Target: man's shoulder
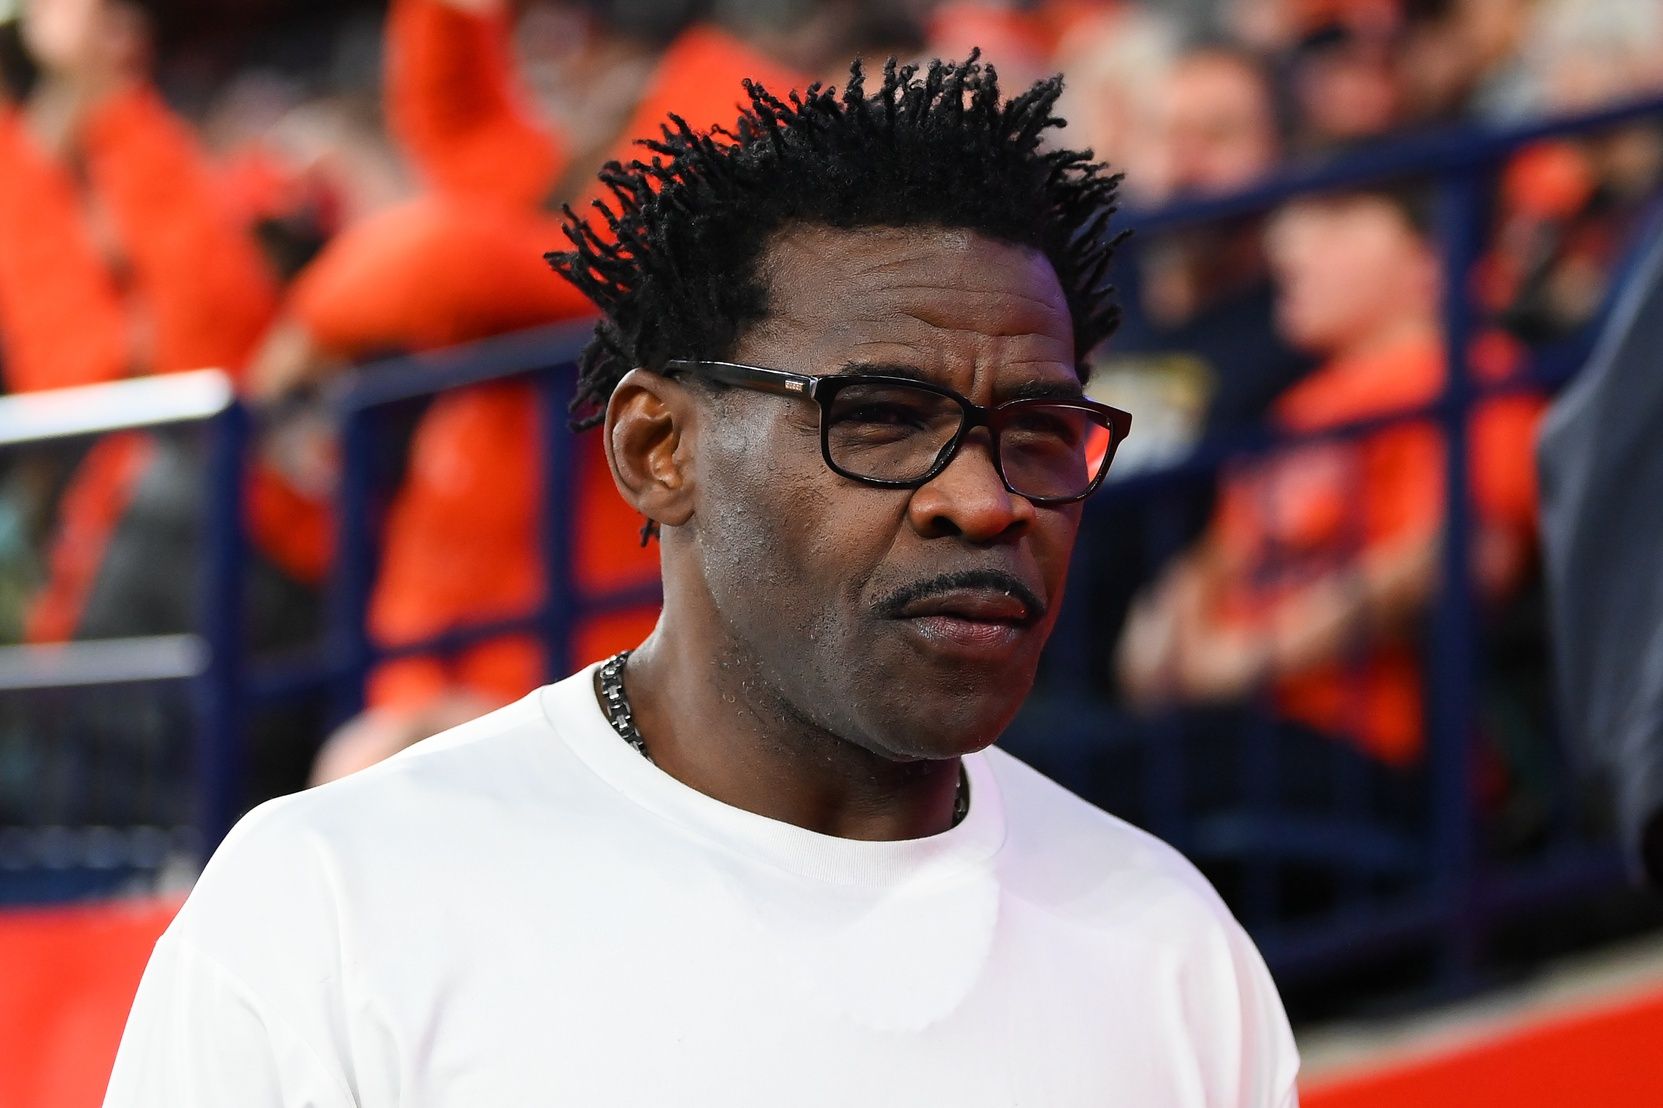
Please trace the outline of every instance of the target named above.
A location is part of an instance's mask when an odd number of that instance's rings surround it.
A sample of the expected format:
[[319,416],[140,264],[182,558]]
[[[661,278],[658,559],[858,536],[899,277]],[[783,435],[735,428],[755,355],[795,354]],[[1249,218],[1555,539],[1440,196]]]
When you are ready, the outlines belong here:
[[1238,929],[1234,918],[1208,881],[1187,858],[1169,844],[1086,801],[1009,754],[994,749],[987,752],[1007,810],[1006,879],[1025,898],[1088,923],[1098,917],[1127,921],[1131,905],[1151,928],[1186,927]]
[[359,825],[385,826],[385,820],[437,802],[491,791],[512,792],[525,788],[528,763],[547,751],[550,732],[538,690],[512,703],[423,740],[377,764],[330,783],[269,801],[250,812],[226,841],[229,846],[241,831],[250,836],[313,831],[335,836],[349,833]]
[[536,692],[521,700],[425,740],[383,762],[336,781],[264,802],[242,818],[215,851],[178,920],[177,928],[219,933],[239,922],[273,921],[303,913],[328,916],[334,911],[344,888],[392,858],[429,857],[447,842],[470,839],[490,818],[470,818],[468,813],[502,819],[533,786],[539,747],[553,746]]

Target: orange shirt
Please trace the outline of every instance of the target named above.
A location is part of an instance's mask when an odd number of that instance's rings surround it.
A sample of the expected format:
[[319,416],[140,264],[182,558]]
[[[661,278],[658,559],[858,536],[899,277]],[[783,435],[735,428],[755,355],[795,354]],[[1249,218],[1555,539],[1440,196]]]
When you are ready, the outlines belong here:
[[129,366],[130,326],[122,291],[108,270],[84,216],[79,188],[68,170],[38,147],[19,113],[0,104],[0,239],[0,360],[3,364],[5,392],[17,393],[107,381],[126,376]]
[[[1309,583],[1356,564],[1368,551],[1435,540],[1444,512],[1444,461],[1442,435],[1433,423],[1421,419],[1345,440],[1290,447],[1247,463],[1227,476],[1212,533],[1224,560],[1227,585],[1214,615],[1227,624],[1274,634],[1280,603]],[[1274,693],[1288,716],[1325,732],[1348,735],[1376,756],[1399,765],[1417,759],[1422,745],[1422,699],[1417,654],[1412,643],[1401,641],[1368,642],[1360,657],[1327,662],[1279,679]],[[1276,423],[1290,432],[1316,431],[1432,402],[1444,386],[1444,360],[1440,342],[1428,335],[1367,356],[1333,361],[1285,393],[1272,410]],[[1481,404],[1469,435],[1473,500],[1480,521],[1522,534],[1532,531],[1536,501],[1531,448],[1541,401],[1512,395]]]
[[[650,160],[652,155],[636,142],[643,138],[657,139],[672,114],[679,116],[695,131],[706,131],[715,126],[734,127],[742,106],[750,103],[742,83],[749,78],[783,100],[791,90],[802,90],[810,78],[769,59],[730,34],[714,26],[695,26],[682,33],[663,53],[641,97],[609,154],[609,159],[627,163],[636,159]],[[598,179],[573,208],[581,214],[587,214],[589,199],[606,195]]]
[[[470,13],[428,0],[394,0],[387,23],[387,98],[391,129],[433,192],[466,201],[490,201],[530,211],[544,205],[568,165],[571,153],[555,122],[539,120],[514,63],[507,11]],[[732,124],[745,97],[741,82],[751,77],[779,95],[805,84],[803,76],[765,58],[717,27],[690,27],[666,48],[609,157],[626,162],[644,153],[633,142],[640,137],[655,138],[672,112],[697,129]],[[602,193],[597,185],[573,207],[586,212],[589,199]],[[557,230],[541,244],[546,250],[564,243]]]
[[189,131],[148,87],[137,86],[112,95],[87,115],[77,137],[87,165],[91,193],[111,222],[127,275],[126,287],[116,279],[92,232],[85,195],[67,168],[38,148],[17,113],[0,111],[0,205],[0,343],[4,343],[8,392],[110,381],[137,369],[160,373],[215,367],[237,371],[277,308],[277,287],[253,239],[237,219]]

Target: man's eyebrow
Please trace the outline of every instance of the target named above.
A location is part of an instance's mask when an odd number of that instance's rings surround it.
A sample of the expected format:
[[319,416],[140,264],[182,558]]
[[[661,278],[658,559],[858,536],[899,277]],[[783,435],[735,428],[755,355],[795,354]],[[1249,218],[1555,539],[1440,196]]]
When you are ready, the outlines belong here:
[[866,375],[879,375],[901,377],[928,383],[936,383],[920,366],[902,363],[867,362],[848,361],[839,367],[831,376]]
[[1086,396],[1078,379],[1063,380],[1033,379],[1021,383],[1001,393],[1005,400],[1029,399],[1070,400],[1081,400]]
[[[1078,379],[1072,376],[1065,380],[1037,378],[1024,381],[1010,388],[999,390],[999,399],[1004,400],[1033,399],[1066,400],[1079,400],[1084,398],[1084,391]],[[918,366],[902,363],[856,362],[843,363],[832,375],[839,376],[866,374],[898,377],[934,384],[942,383]]]

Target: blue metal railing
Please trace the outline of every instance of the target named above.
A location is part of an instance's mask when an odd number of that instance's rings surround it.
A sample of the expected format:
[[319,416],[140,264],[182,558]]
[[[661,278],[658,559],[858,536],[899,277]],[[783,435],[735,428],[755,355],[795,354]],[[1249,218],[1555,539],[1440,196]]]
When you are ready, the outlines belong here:
[[[1435,943],[1446,982],[1470,981],[1489,924],[1501,913],[1620,880],[1620,863],[1608,846],[1567,831],[1527,864],[1489,868],[1479,847],[1471,748],[1476,702],[1479,613],[1469,574],[1473,513],[1469,483],[1468,423],[1476,406],[1497,395],[1562,382],[1587,349],[1585,334],[1542,355],[1510,381],[1478,385],[1467,371],[1467,353],[1475,322],[1466,279],[1480,251],[1491,170],[1508,155],[1533,141],[1644,121],[1663,121],[1663,100],[1650,99],[1571,118],[1493,130],[1462,128],[1401,139],[1323,166],[1294,169],[1238,194],[1177,205],[1130,220],[1144,235],[1267,209],[1299,194],[1413,176],[1435,180],[1445,293],[1446,388],[1435,404],[1293,438],[1263,430],[1203,443],[1181,462],[1115,482],[1087,509],[1081,558],[1089,558],[1093,532],[1130,500],[1158,497],[1176,482],[1206,480],[1227,460],[1313,440],[1351,440],[1408,420],[1436,422],[1444,441],[1446,522],[1441,541],[1442,590],[1431,616],[1427,745],[1431,801],[1424,841],[1411,842],[1364,819],[1311,823],[1271,811],[1279,821],[1214,825],[1243,841],[1263,841],[1268,853],[1306,854],[1366,874],[1413,872],[1408,887],[1388,896],[1364,895],[1362,878],[1321,918],[1258,928],[1268,957],[1281,974],[1302,974],[1405,943]],[[572,363],[589,330],[584,325],[513,335],[457,350],[383,363],[360,370],[333,396],[340,423],[342,471],[336,506],[338,546],[330,587],[328,634],[321,648],[298,660],[252,663],[243,654],[237,566],[246,550],[239,511],[248,422],[225,388],[198,376],[154,382],[151,409],[98,400],[96,389],[82,393],[87,404],[34,398],[0,401],[0,445],[196,421],[210,429],[213,459],[207,471],[204,626],[175,643],[177,664],[159,672],[161,642],[143,667],[122,671],[88,645],[67,647],[68,670],[47,672],[35,656],[0,657],[0,697],[16,682],[183,681],[195,690],[198,724],[196,821],[204,848],[218,841],[240,805],[239,766],[244,718],[250,707],[325,689],[339,719],[361,706],[366,677],[379,662],[417,652],[442,652],[512,632],[532,632],[544,643],[551,678],[583,660],[572,656],[573,628],[586,615],[649,602],[651,588],[588,593],[573,583],[573,488],[567,479],[542,482],[540,531],[546,595],[528,610],[457,627],[418,643],[374,642],[367,619],[379,554],[379,491],[373,478],[385,413],[398,405],[461,388],[514,379],[530,382],[541,414],[542,472],[570,476],[574,468],[573,437],[561,430],[573,386]],[[1091,613],[1065,614],[1055,644],[1068,692],[1050,719],[1082,749],[1101,737],[1101,681],[1081,659]],[[1152,743],[1143,752],[1143,791],[1155,830],[1184,839],[1182,794],[1191,766],[1175,744]],[[1274,744],[1250,734],[1261,774],[1270,774]],[[1350,827],[1345,841],[1332,838],[1335,827]]]
[[[7,648],[0,654],[0,703],[56,690],[109,690],[122,687],[185,688],[198,724],[194,732],[190,827],[90,828],[81,838],[92,844],[126,835],[141,843],[170,842],[196,849],[219,840],[237,816],[242,794],[243,566],[245,555],[242,502],[248,429],[245,415],[223,373],[205,371],[0,399],[0,450],[14,451],[108,435],[197,426],[206,434],[206,464],[203,472],[204,546],[196,590],[202,625],[195,633],[158,635],[119,640]],[[76,858],[100,851],[65,851],[52,846],[73,839],[76,830],[61,823],[24,821],[5,828],[7,842],[0,854],[0,869],[27,869],[33,854],[60,855],[59,869],[73,868]],[[159,864],[170,850],[147,848],[138,852]],[[111,858],[133,856],[106,850]]]
[[[337,398],[342,444],[343,478],[337,502],[338,543],[330,639],[337,653],[334,668],[336,714],[344,717],[361,706],[367,674],[380,662],[414,654],[447,653],[472,643],[517,632],[534,632],[544,644],[545,663],[550,679],[568,672],[580,662],[572,655],[574,630],[584,618],[657,601],[657,588],[627,587],[582,594],[574,584],[573,566],[575,507],[569,478],[577,468],[574,438],[566,429],[568,409],[575,392],[575,377],[570,371],[592,328],[584,323],[506,336],[463,349],[402,359],[372,367],[355,377]],[[377,422],[381,412],[407,401],[455,389],[494,384],[523,379],[532,383],[540,420],[541,473],[558,476],[540,482],[539,527],[544,587],[542,600],[521,613],[484,619],[417,642],[393,644],[375,642],[369,632],[369,605],[380,549],[370,476],[378,447]]]

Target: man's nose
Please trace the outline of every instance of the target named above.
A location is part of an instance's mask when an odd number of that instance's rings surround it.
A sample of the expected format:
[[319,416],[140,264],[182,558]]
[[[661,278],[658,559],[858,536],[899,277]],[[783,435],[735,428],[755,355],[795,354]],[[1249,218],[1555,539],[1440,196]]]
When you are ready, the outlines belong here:
[[908,504],[909,522],[923,538],[961,536],[977,544],[1008,541],[1026,533],[1038,514],[1031,500],[1008,491],[995,468],[989,431],[984,427],[973,431],[944,470],[914,492]]

